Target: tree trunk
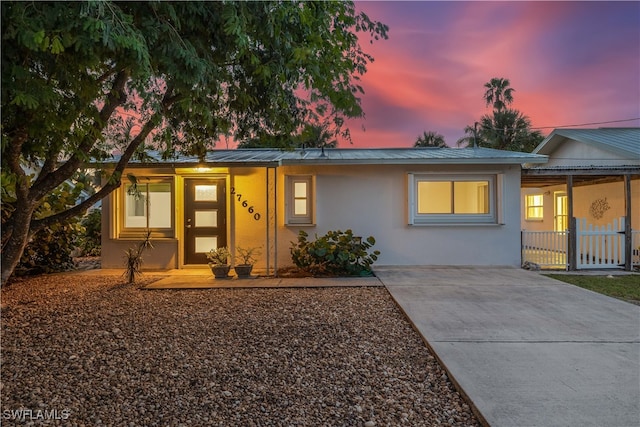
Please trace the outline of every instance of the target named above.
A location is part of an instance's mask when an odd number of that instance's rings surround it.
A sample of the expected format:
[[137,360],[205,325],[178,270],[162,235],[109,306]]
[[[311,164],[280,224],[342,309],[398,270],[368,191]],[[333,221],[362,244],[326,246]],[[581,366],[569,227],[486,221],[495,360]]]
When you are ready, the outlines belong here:
[[12,275],[21,257],[28,242],[30,225],[35,205],[24,203],[19,203],[12,215],[12,230],[11,234],[2,250],[1,265],[1,285],[4,286]]
[[[48,193],[74,174],[81,162],[77,152],[58,169],[53,170],[54,163],[48,163],[31,187],[27,186],[26,176],[20,165],[21,146],[27,138],[26,131],[19,132],[15,140],[10,143],[7,151],[8,163],[12,172],[19,178],[16,184],[16,209],[5,227],[11,234],[2,248],[1,282],[0,286],[6,284],[18,264],[31,235],[47,225],[75,215],[84,213],[94,202],[105,197],[120,185],[120,176],[137,148],[158,124],[162,115],[158,111],[142,127],[141,131],[129,144],[112,172],[113,182],[108,184],[88,199],[74,207],[46,218],[31,220],[39,201]],[[113,89],[100,113],[101,119],[96,125],[96,131],[101,132],[117,106],[122,105],[126,99],[123,88],[130,74],[124,69],[118,75]],[[163,98],[162,107],[166,109],[181,99],[182,95],[173,95],[173,87],[169,85]],[[88,139],[77,148],[81,152],[88,152],[95,142]]]

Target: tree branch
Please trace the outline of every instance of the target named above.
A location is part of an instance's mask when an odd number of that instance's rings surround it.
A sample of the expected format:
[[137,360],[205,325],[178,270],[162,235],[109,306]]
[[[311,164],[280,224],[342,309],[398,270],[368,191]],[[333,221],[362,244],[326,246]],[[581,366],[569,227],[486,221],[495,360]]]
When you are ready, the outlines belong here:
[[144,125],[141,131],[129,144],[117,163],[115,168],[111,174],[110,181],[98,191],[82,202],[73,207],[45,218],[32,220],[30,227],[30,232],[35,233],[45,227],[58,222],[84,213],[90,207],[98,201],[105,197],[121,185],[121,179],[122,173],[133,155],[139,146],[156,126],[156,122],[163,114],[159,112],[151,117]]
[[116,77],[112,88],[99,114],[99,118],[94,123],[93,128],[93,132],[89,132],[83,139],[72,156],[61,166],[56,170],[50,172],[43,170],[31,187],[29,197],[34,200],[38,200],[43,197],[71,176],[79,167],[82,161],[82,156],[86,155],[96,142],[96,136],[102,132],[109,119],[118,106],[122,105],[126,100],[125,86],[130,74],[127,70],[121,70]]
[[104,186],[97,192],[81,203],[71,208],[45,218],[32,220],[30,227],[30,232],[34,233],[51,224],[82,214],[97,201],[105,197],[121,185],[121,177],[124,170],[135,152],[155,127],[166,110],[175,102],[182,97],[178,94],[172,96],[173,89],[173,85],[169,84],[162,100],[162,111],[158,111],[150,117],[148,121],[144,124],[139,134],[130,142],[125,151],[121,156],[115,168],[111,174],[110,182]]

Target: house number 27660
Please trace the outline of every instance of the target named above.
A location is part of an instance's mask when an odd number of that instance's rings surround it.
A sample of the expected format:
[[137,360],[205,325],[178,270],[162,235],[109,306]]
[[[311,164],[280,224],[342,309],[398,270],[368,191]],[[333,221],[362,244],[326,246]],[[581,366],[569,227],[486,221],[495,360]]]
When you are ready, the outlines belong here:
[[249,205],[249,202],[245,199],[243,199],[243,197],[241,193],[236,193],[235,187],[231,187],[231,196],[236,198],[237,202],[241,203],[242,207],[246,208],[249,213],[253,215],[254,220],[258,221],[261,217],[260,213],[256,212],[255,213],[254,207]]

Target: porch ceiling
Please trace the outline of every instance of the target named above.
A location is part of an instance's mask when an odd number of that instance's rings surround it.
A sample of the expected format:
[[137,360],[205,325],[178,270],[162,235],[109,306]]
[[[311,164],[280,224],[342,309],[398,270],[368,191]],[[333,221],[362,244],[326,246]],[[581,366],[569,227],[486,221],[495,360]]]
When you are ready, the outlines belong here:
[[[526,188],[537,188],[542,187],[562,185],[567,183],[567,175],[546,175],[526,176],[522,175],[521,187]],[[581,186],[622,181],[622,177],[618,177],[606,176],[602,177],[584,176],[573,176],[573,187]]]
[[[539,173],[531,174],[531,170],[523,171],[521,182],[521,188],[538,188],[552,186],[562,185],[567,183],[567,176],[573,175],[573,187],[600,184],[615,182],[622,182],[624,178],[624,174],[606,175],[581,175],[574,173],[561,174],[557,172],[554,174]],[[632,180],[640,179],[640,175],[631,175]]]

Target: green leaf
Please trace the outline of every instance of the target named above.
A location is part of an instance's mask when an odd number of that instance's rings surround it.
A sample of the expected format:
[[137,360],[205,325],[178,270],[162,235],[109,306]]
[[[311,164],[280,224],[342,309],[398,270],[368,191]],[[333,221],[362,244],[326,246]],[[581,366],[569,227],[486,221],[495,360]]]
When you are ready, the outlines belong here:
[[36,45],[41,46],[44,41],[45,37],[45,33],[44,28],[33,34],[33,40]]
[[58,36],[54,36],[52,40],[51,47],[51,53],[55,54],[59,54],[63,52],[64,52],[64,47],[59,37]]

